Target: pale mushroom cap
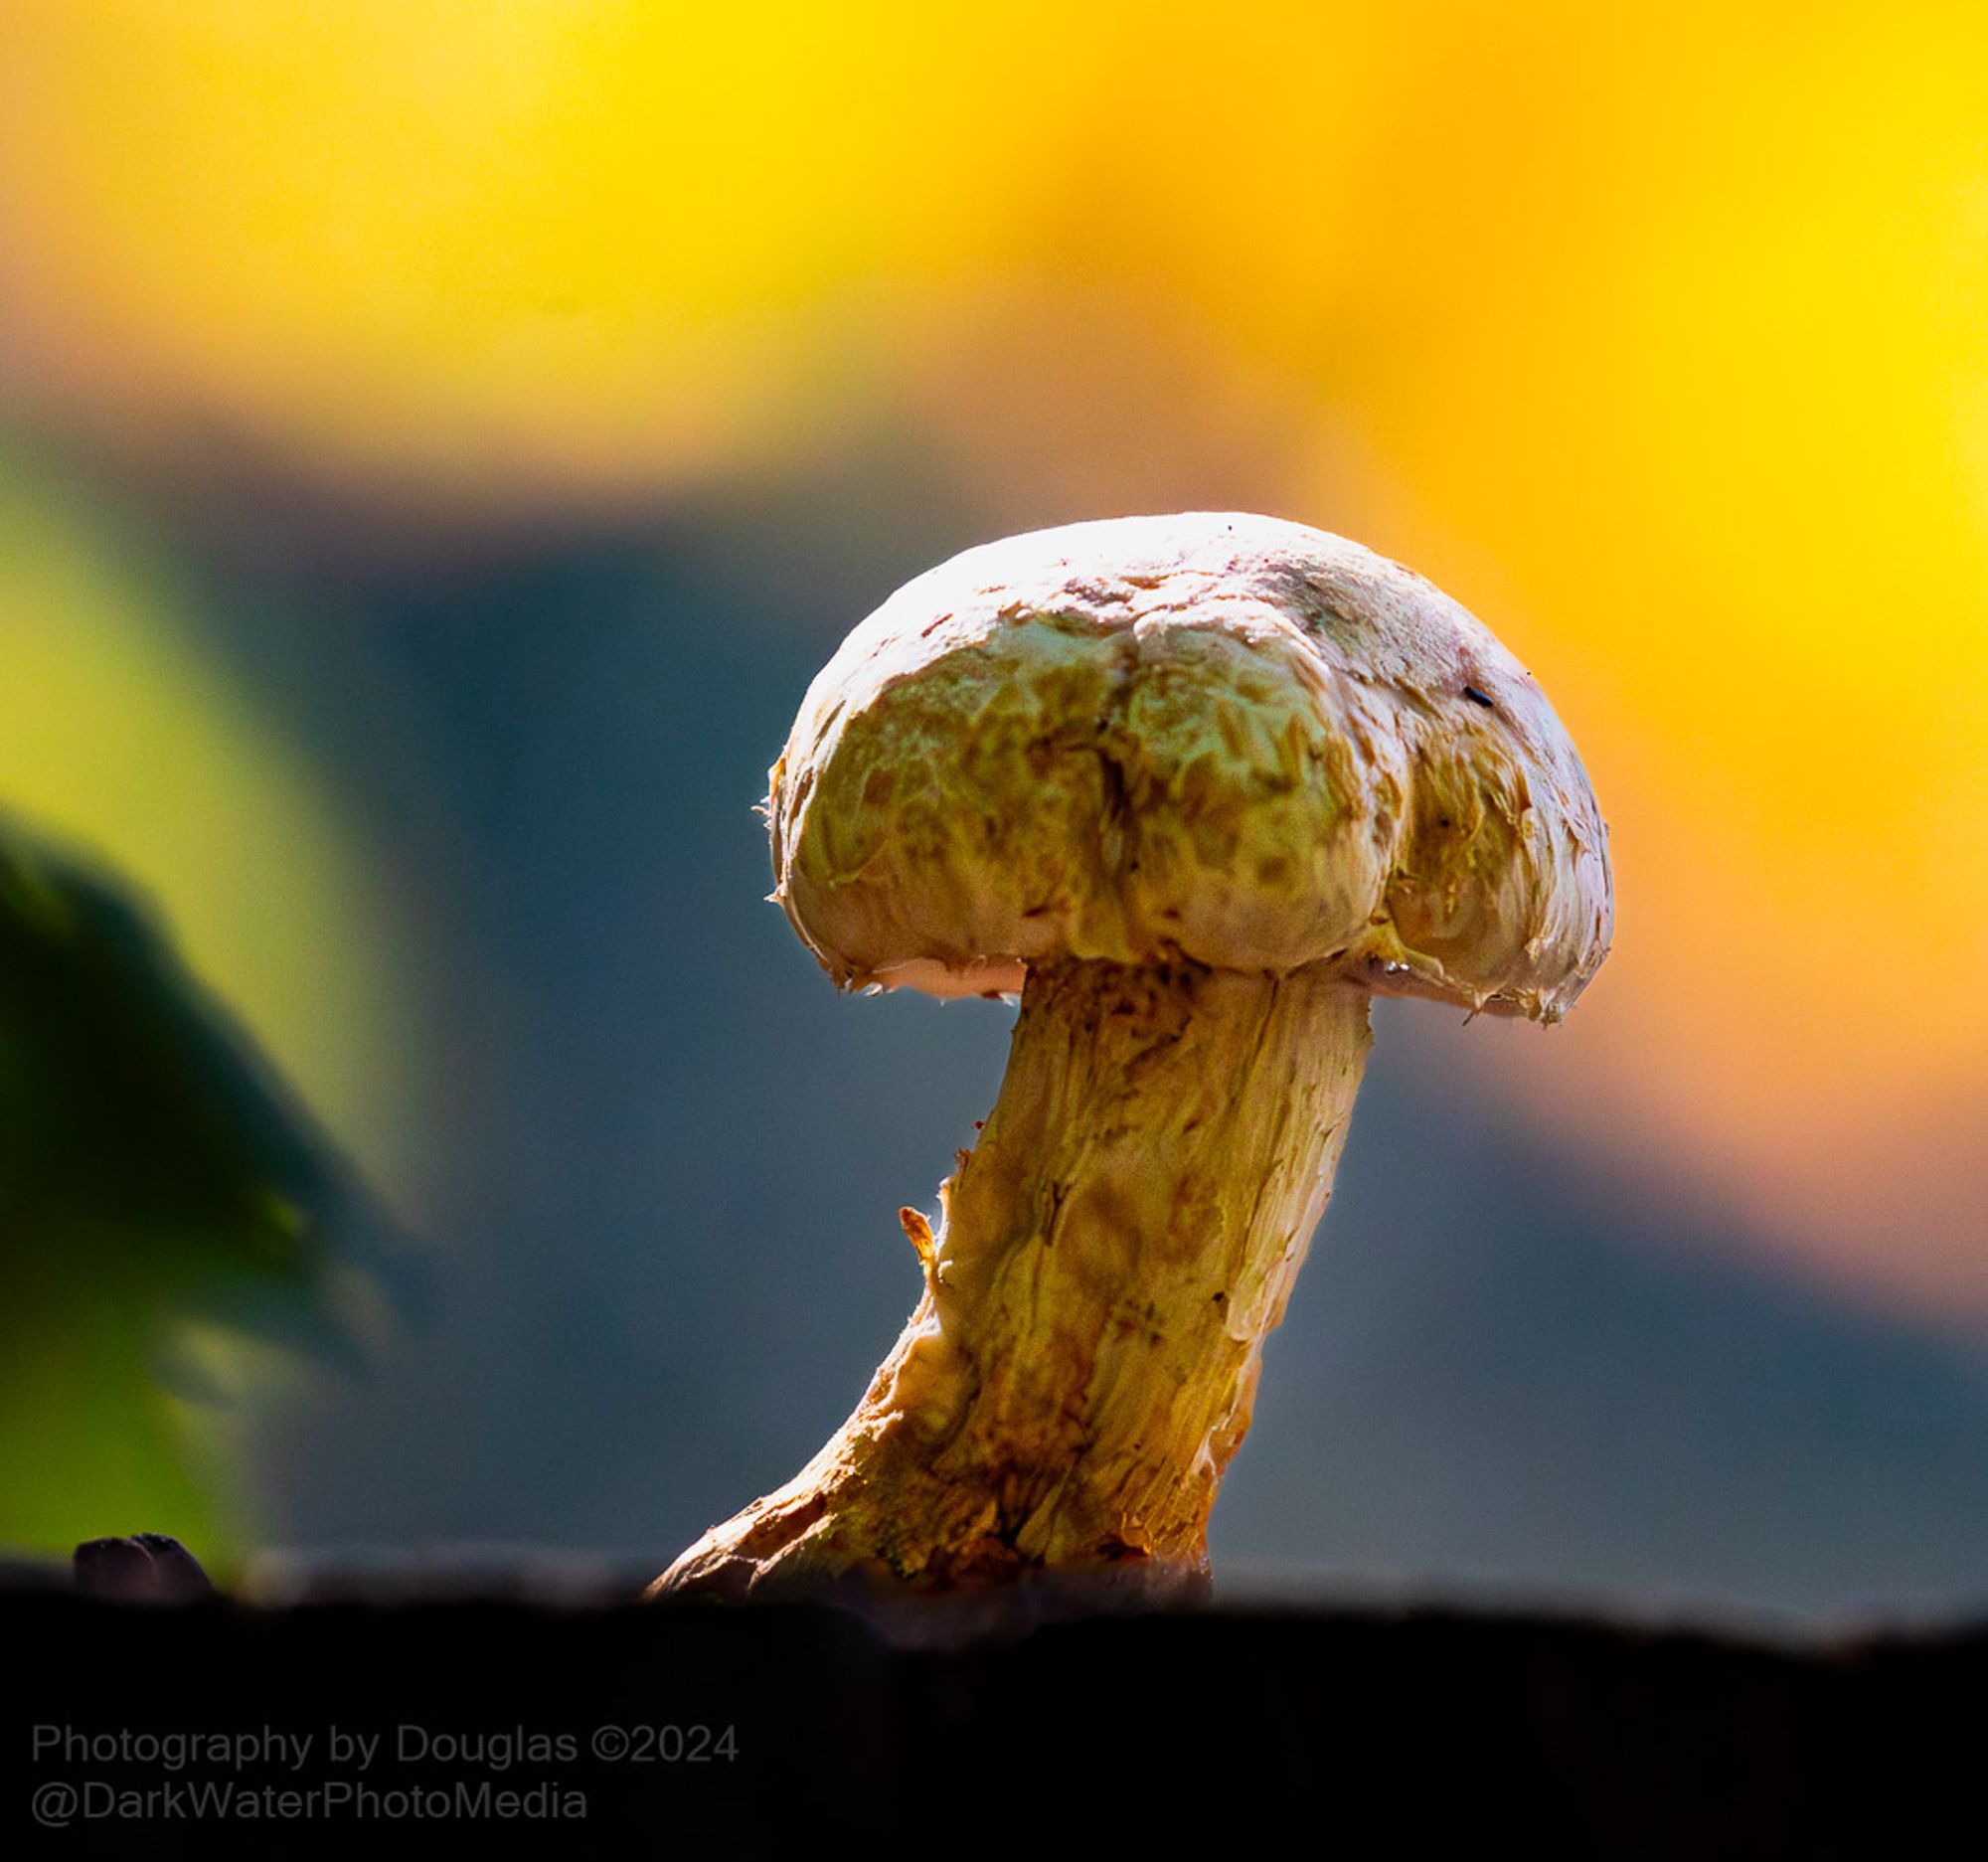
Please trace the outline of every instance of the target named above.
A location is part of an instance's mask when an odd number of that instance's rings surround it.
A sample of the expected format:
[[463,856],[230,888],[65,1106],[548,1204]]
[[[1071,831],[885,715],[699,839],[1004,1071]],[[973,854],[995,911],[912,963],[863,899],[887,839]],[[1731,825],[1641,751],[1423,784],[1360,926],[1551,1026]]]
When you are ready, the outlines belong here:
[[943,995],[1019,988],[1028,963],[1054,955],[1276,972],[1333,961],[1379,988],[1557,1020],[1605,957],[1613,926],[1606,830],[1579,759],[1538,685],[1477,619],[1419,577],[1348,540],[1278,519],[1223,513],[1117,519],[1037,532],[968,551],[910,583],[855,629],[809,689],[769,788],[776,899],[838,984],[904,984]]

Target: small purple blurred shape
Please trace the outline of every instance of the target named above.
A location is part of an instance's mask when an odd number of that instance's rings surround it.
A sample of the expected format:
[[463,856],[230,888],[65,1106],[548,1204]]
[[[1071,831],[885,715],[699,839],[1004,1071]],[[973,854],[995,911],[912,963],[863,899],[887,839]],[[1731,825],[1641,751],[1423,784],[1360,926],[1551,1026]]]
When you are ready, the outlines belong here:
[[156,1533],[142,1533],[124,1537],[101,1538],[79,1544],[74,1555],[75,1584],[79,1594],[121,1602],[187,1603],[213,1596],[213,1586],[200,1564],[175,1537]]

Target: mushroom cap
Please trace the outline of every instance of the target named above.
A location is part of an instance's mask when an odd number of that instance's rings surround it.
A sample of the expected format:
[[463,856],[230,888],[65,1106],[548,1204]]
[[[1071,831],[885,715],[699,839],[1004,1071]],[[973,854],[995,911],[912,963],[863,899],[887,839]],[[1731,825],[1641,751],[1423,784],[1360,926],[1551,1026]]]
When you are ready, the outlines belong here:
[[1375,988],[1555,1021],[1605,957],[1613,928],[1606,829],[1574,748],[1536,682],[1476,618],[1421,578],[1346,539],[1262,515],[1204,513],[1080,523],[967,550],[901,589],[853,631],[810,687],[769,786],[775,900],[840,986],[911,986],[940,995],[1018,991],[1030,962],[1060,956],[1273,972],[1330,962]]

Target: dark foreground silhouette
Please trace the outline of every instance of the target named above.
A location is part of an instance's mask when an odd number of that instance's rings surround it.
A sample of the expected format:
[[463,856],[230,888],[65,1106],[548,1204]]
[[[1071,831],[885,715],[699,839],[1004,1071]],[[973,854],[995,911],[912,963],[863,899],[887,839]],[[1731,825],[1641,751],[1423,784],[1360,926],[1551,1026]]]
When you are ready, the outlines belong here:
[[1173,1854],[1199,1828],[1297,1854],[1475,1854],[1495,1843],[1522,1855],[1822,1857],[1914,1853],[1926,1828],[1965,1831],[1988,1710],[1988,1632],[1799,1648],[1542,1616],[1220,1608],[1060,1621],[955,1647],[909,1647],[839,1607],[685,1605],[564,1608],[511,1600],[314,1603],[260,1609],[214,1596],[180,1604],[137,1603],[25,1581],[0,1593],[7,1786],[0,1827],[58,1850],[227,1853],[239,1841],[347,1852],[402,1822],[450,1823],[473,1841],[496,1823],[521,1823],[536,1841],[641,1841],[649,1854],[785,1857],[825,1839],[883,1853]]

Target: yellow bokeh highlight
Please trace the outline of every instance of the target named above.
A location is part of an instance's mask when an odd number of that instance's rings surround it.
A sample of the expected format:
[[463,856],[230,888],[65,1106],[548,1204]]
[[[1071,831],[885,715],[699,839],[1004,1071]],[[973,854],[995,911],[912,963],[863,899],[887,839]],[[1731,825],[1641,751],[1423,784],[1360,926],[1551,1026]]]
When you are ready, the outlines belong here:
[[390,1],[217,0],[8,0],[0,84],[0,295],[90,306],[86,327],[23,314],[9,334],[33,354],[37,395],[95,404],[107,388],[158,419],[186,411],[303,434],[325,468],[414,472],[432,496],[662,479],[749,452],[882,362],[879,300],[941,290],[961,265],[1013,240],[1016,209],[1055,159],[1037,130],[1093,67],[1105,23],[1023,6],[996,35],[928,7],[778,4],[728,9],[626,0],[514,0],[500,7]]
[[[1561,1056],[1567,1107],[1670,1177],[1708,1171],[1845,1278],[1943,1303],[1988,1299],[1978,1195],[1981,1152],[1963,1134],[1988,1114],[1988,484],[1980,470],[1988,393],[1988,152],[1978,125],[1988,83],[1988,18],[1955,10],[1905,31],[1868,12],[1822,15],[1795,37],[1727,17],[1673,24],[1597,83],[1578,35],[1506,44],[1531,85],[1529,133],[1563,155],[1551,168],[1527,159],[1525,142],[1484,142],[1477,185],[1504,207],[1504,247],[1408,349],[1385,350],[1370,378],[1373,430],[1419,561],[1441,580],[1484,587],[1483,604],[1574,722],[1612,820],[1620,896],[1619,949],[1588,1007],[1593,1033]],[[1431,252],[1468,251],[1469,196],[1423,202],[1414,223]],[[1457,86],[1511,95],[1489,37],[1453,75]]]
[[1184,502],[1236,495],[1363,536],[1468,599],[1538,672],[1580,743],[1615,829],[1619,949],[1572,1023],[1549,1042],[1480,1041],[1499,1089],[1543,1094],[1577,1137],[1743,1201],[1809,1260],[1881,1291],[1932,1302],[1988,1302],[1970,1138],[1988,1116],[1988,15],[1973,6],[1731,8],[1699,0],[1646,15],[1570,4],[959,9],[432,0],[0,0],[0,383],[20,405],[144,443],[217,423],[307,471],[457,513],[645,496],[742,461],[821,454],[852,420],[907,423],[1005,520],[1086,516],[1179,484]]
[[0,810],[98,859],[159,918],[194,974],[235,1014],[304,1102],[384,1189],[408,1185],[418,1149],[410,1121],[409,981],[393,969],[392,913],[307,765],[253,711],[190,634],[158,570],[98,522],[82,522],[49,487],[0,455]]

